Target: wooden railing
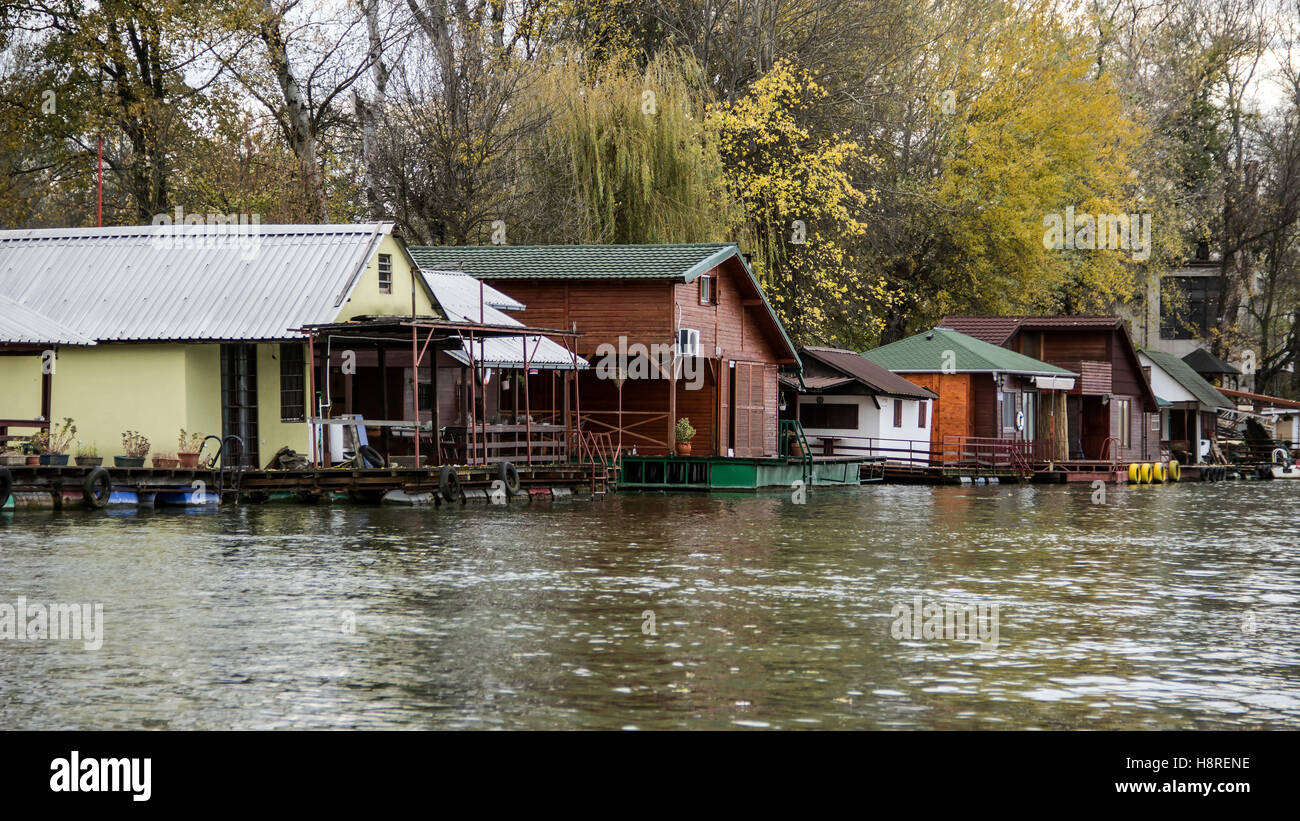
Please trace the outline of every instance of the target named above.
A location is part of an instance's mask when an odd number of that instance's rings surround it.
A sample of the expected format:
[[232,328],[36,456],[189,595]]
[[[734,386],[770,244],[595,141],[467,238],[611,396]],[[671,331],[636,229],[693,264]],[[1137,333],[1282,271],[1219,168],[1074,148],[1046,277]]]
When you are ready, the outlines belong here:
[[583,426],[589,428],[598,428],[609,433],[614,441],[620,441],[620,429],[622,446],[626,450],[637,446],[672,449],[665,435],[666,425],[669,417],[666,412],[640,411],[622,411],[620,424],[620,414],[616,411],[583,409],[581,416]]
[[444,453],[448,446],[454,448],[453,461],[471,464],[497,463],[509,461],[518,464],[563,462],[568,460],[570,450],[568,432],[562,426],[539,423],[527,424],[501,424],[479,425],[472,436],[469,428],[464,426],[449,426],[444,429]]
[[[0,450],[4,450],[10,441],[28,440],[38,432],[48,430],[50,425],[49,420],[41,419],[0,419]],[[35,429],[33,433],[14,435],[9,432],[10,427]]]

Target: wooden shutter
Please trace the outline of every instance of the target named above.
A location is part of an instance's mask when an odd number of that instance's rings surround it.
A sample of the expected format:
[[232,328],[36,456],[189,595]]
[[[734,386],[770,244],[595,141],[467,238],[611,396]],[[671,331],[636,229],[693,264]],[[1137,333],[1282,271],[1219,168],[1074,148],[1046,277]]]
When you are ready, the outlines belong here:
[[750,427],[749,404],[750,378],[750,371],[748,363],[737,362],[734,367],[735,391],[735,455],[739,457],[751,455],[749,447]]
[[718,393],[718,417],[717,432],[718,438],[716,449],[717,455],[726,456],[729,444],[730,406],[728,398],[729,385],[731,378],[729,365],[725,359],[719,359],[718,376],[716,389]]
[[777,444],[778,410],[779,399],[778,368],[774,365],[764,365],[763,370],[763,390],[761,398],[762,408],[762,454],[768,456],[774,456],[778,453]]

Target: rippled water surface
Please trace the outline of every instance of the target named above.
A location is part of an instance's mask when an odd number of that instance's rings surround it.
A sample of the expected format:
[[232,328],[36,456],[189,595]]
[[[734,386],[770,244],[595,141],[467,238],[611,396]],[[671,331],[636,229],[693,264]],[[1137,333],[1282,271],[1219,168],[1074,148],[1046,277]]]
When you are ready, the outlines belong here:
[[[1108,488],[1107,505],[1093,505],[1088,486],[874,487],[813,491],[801,506],[787,496],[621,495],[603,499],[436,509],[284,505],[248,506],[199,515],[165,511],[107,515],[89,512],[0,514],[0,602],[94,602],[103,604],[105,640],[98,651],[74,641],[0,641],[0,728],[142,728],[1173,728],[1300,727],[1300,483],[1261,482]],[[976,641],[894,639],[891,610],[918,597],[927,603],[999,604],[999,645],[985,649]]]

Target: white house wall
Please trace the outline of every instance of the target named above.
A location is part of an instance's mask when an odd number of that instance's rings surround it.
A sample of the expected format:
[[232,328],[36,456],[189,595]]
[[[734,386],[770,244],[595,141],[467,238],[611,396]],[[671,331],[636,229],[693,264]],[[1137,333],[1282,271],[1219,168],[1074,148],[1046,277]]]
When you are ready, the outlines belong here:
[[1196,396],[1189,391],[1146,356],[1140,353],[1139,357],[1142,365],[1150,368],[1152,388],[1157,397],[1172,403],[1183,402],[1199,402]]
[[[893,399],[880,397],[881,408],[877,409],[871,396],[823,395],[825,404],[854,404],[858,406],[858,427],[854,429],[803,428],[815,455],[821,455],[825,436],[845,439],[836,444],[836,454],[895,460],[905,460],[909,451],[914,460],[926,461],[929,456],[930,428],[933,408],[927,406],[925,426],[917,425],[919,405],[922,401],[929,406],[932,400],[903,400],[902,427],[893,427]],[[799,396],[799,407],[817,404],[817,396]]]

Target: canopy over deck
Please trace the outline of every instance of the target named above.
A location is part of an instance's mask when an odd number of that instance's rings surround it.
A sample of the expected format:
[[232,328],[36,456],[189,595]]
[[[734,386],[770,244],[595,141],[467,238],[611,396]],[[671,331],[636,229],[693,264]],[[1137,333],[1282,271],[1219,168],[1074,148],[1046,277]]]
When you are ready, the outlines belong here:
[[[556,459],[568,451],[556,445],[557,433],[552,426],[533,426],[527,379],[521,380],[524,393],[524,422],[507,431],[500,425],[488,425],[486,406],[480,408],[476,397],[485,395],[491,368],[530,370],[534,368],[573,371],[589,366],[573,350],[572,341],[581,334],[575,331],[528,327],[484,304],[479,304],[486,322],[423,316],[360,316],[349,321],[305,325],[294,330],[308,336],[310,391],[314,406],[311,416],[314,464],[323,448],[319,444],[320,426],[339,423],[325,417],[323,410],[331,405],[330,397],[317,397],[318,345],[323,342],[327,352],[341,344],[370,347],[380,352],[378,363],[382,385],[386,379],[384,350],[403,349],[409,344],[412,384],[421,383],[420,368],[428,368],[433,399],[430,404],[431,420],[421,420],[419,402],[414,402],[411,419],[385,420],[374,427],[409,430],[413,439],[415,465],[421,464],[421,440],[425,435],[435,437],[437,460],[442,460],[443,433],[452,429],[444,428],[438,412],[437,368],[428,351],[444,350],[450,358],[469,369],[469,424],[452,426],[461,434],[460,448],[470,464],[498,461],[501,434],[511,433],[512,453],[533,462],[535,444],[539,453]],[[363,421],[351,423],[363,427],[371,424]],[[580,417],[573,418],[575,427],[580,424]]]

